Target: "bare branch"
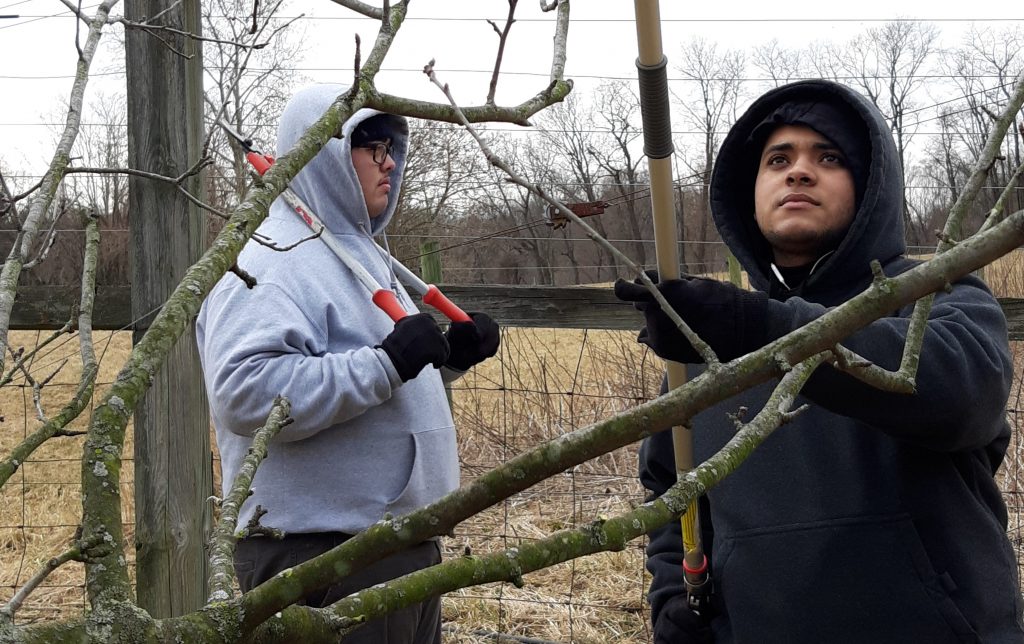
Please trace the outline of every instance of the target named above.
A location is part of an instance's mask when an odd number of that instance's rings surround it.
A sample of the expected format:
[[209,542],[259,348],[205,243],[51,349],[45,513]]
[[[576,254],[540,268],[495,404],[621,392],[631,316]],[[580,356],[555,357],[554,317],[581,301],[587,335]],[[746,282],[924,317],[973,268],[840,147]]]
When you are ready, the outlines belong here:
[[[138,29],[149,33],[159,39],[173,51],[184,58],[192,58],[191,54],[187,55],[171,47],[165,39],[158,35],[161,31],[169,34],[186,38],[196,41],[214,43],[227,45],[241,49],[260,50],[265,48],[270,44],[270,40],[249,44],[241,42],[203,36],[190,32],[163,25],[153,25],[148,22],[134,22],[121,17],[115,20],[126,28]],[[296,19],[305,16],[300,14]],[[256,33],[255,30],[249,33]]]
[[100,537],[94,536],[89,538],[77,540],[72,547],[61,554],[48,560],[45,564],[14,596],[0,611],[0,623],[12,621],[17,611],[32,592],[53,572],[66,563],[73,561],[80,562],[95,556],[97,549],[102,550],[108,548]]
[[233,584],[234,578],[233,557],[236,541],[235,532],[241,507],[250,494],[253,479],[261,462],[267,456],[268,444],[281,429],[293,421],[289,416],[290,406],[288,399],[280,396],[275,399],[265,425],[255,432],[252,443],[227,496],[221,504],[221,516],[210,540],[209,574],[208,583],[209,591],[208,602],[224,601],[233,597]]
[[509,9],[505,24],[503,29],[499,29],[493,21],[487,20],[499,37],[499,42],[488,93],[485,103],[493,106],[502,62],[504,51],[511,28],[515,21],[514,16],[518,0],[508,0]]
[[130,168],[113,168],[81,167],[67,168],[64,174],[106,174],[129,175],[172,184],[192,203],[200,208],[209,212],[222,219],[227,219],[231,216],[193,196],[183,185],[184,181],[212,162],[208,157],[198,162],[177,178]]
[[[54,436],[72,434],[65,430],[66,426],[81,414],[91,400],[98,367],[92,343],[92,318],[95,295],[95,283],[100,241],[96,217],[89,217],[85,224],[85,248],[78,319],[80,352],[82,363],[82,373],[75,394],[55,417],[42,426],[15,448],[7,459],[0,461],[0,487],[4,484],[39,446]],[[29,355],[33,355],[58,337],[73,328],[70,320],[62,329],[38,345]],[[23,364],[27,356],[19,356],[18,365]],[[10,375],[0,385],[9,379]]]
[[0,171],[0,218],[8,217],[13,221],[18,221],[20,219],[16,203],[18,199],[11,195],[2,171]]
[[620,551],[631,540],[678,519],[695,500],[734,471],[780,426],[790,421],[806,407],[790,411],[798,393],[813,372],[826,358],[824,352],[808,358],[783,377],[761,411],[712,457],[683,476],[658,499],[644,504],[632,511],[609,519],[600,519],[580,528],[558,531],[540,540],[517,544],[514,548],[480,557],[465,555],[356,593],[333,604],[329,609],[334,616],[343,620],[372,619],[404,606],[464,587],[488,582],[507,581],[521,587],[524,574],[549,567],[574,558],[605,551]]
[[15,361],[10,370],[0,381],[0,388],[12,381],[14,372],[19,369],[47,346],[53,342],[62,335],[72,332],[74,325],[73,320],[69,319],[62,327],[40,342],[29,352],[25,352],[22,348],[15,352],[12,347],[9,349]]
[[979,231],[982,232],[987,230],[1002,220],[1003,210],[1005,209],[1009,199],[1017,188],[1017,183],[1024,172],[1024,163],[1021,163],[1014,171],[1007,181],[1006,185],[990,211]]
[[674,310],[640,266],[604,238],[581,218],[564,204],[548,195],[540,186],[529,182],[520,176],[503,160],[496,155],[474,129],[457,104],[447,85],[439,82],[433,69],[433,61],[423,69],[431,81],[445,94],[461,123],[477,142],[489,163],[504,172],[511,182],[528,190],[553,206],[566,218],[578,225],[587,236],[617,259],[642,281],[657,302],[707,364],[709,369],[714,370],[720,363],[710,346],[699,337]]
[[382,9],[373,6],[356,0],[331,0],[335,3],[370,18],[378,20],[383,20],[384,14]]
[[553,39],[552,63],[550,77],[550,83],[563,82],[565,65],[570,12],[570,6],[568,0],[552,0],[550,8],[546,8],[541,0],[541,9],[547,11],[554,9],[557,1],[557,14],[555,32]]
[[[982,188],[989,170],[995,158],[999,154],[1001,143],[1024,103],[1024,70],[1016,78],[1013,93],[1004,110],[991,129],[989,136],[976,162],[972,173],[958,199],[950,211],[943,232],[944,238],[936,249],[939,254],[946,252],[954,246],[947,239],[962,239],[962,227],[970,206],[974,201]],[[935,297],[931,295],[918,301],[911,316],[907,339],[899,371],[906,378],[915,379],[919,364],[921,347],[923,342],[928,317]]]
[[35,242],[39,230],[45,222],[46,217],[68,164],[71,151],[80,129],[82,105],[90,66],[111,8],[116,5],[118,0],[103,0],[91,21],[86,43],[78,62],[63,133],[40,186],[41,193],[33,200],[21,229],[22,234],[0,272],[0,373],[4,367],[8,334],[18,281],[23,268],[24,259]]

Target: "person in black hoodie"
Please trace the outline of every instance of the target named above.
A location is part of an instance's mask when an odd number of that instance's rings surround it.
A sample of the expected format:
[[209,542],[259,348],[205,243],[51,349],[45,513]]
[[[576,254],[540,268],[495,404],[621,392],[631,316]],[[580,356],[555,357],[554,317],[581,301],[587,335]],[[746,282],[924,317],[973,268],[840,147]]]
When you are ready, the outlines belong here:
[[[927,323],[914,394],[904,395],[877,390],[829,366],[818,367],[795,404],[810,407],[767,439],[738,470],[700,500],[702,531],[715,585],[711,610],[698,617],[688,609],[683,585],[680,527],[677,521],[652,533],[647,553],[655,643],[1024,642],[1015,555],[1006,536],[1007,512],[994,479],[1011,435],[1004,413],[1013,372],[1005,319],[997,302],[981,281],[969,275],[937,295]],[[868,100],[843,85],[814,79],[779,87],[760,97],[735,124],[722,145],[711,180],[711,210],[721,237],[747,271],[753,291],[689,275],[657,285],[672,306],[724,361],[739,357],[798,328],[867,288],[872,280],[870,261],[877,260],[889,276],[909,270],[902,225],[903,183],[895,145],[882,115]],[[698,414],[692,421],[695,459],[700,462],[714,454],[736,432],[730,414],[745,406],[751,416],[761,409],[777,382],[768,382]],[[619,280],[615,293],[644,311],[646,324],[639,337],[661,357],[694,365],[702,360],[641,285]],[[911,303],[845,339],[843,345],[885,369],[898,370],[913,308]],[[676,481],[670,431],[645,439],[640,452],[640,478],[655,498]]]

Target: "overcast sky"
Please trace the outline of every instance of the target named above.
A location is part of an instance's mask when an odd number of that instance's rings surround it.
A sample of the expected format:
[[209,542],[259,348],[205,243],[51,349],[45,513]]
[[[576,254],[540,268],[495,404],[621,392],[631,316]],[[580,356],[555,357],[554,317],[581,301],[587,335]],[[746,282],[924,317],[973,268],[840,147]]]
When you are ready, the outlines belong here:
[[[814,41],[843,41],[873,25],[898,17],[936,20],[946,42],[953,45],[973,19],[978,26],[1004,27],[1024,23],[1024,13],[1016,3],[937,3],[932,0],[863,0],[853,3],[818,2],[800,7],[748,0],[696,3],[661,1],[663,39],[670,64],[679,59],[679,44],[697,34],[724,47],[747,49],[774,38],[787,47],[802,47]],[[17,14],[20,18],[0,20],[0,152],[0,160],[10,172],[39,172],[46,166],[52,153],[52,134],[45,126],[71,88],[75,66],[74,20],[58,0],[0,0],[0,15]],[[438,75],[452,86],[458,100],[467,105],[484,101],[497,39],[484,17],[503,21],[509,7],[506,0],[455,2],[448,0],[416,0],[377,81],[382,91],[433,100],[444,99],[419,71],[430,58],[436,58]],[[576,81],[578,90],[587,91],[606,77],[635,79],[636,37],[632,3],[608,0],[577,0],[573,3],[566,76]],[[294,62],[298,72],[316,82],[349,82],[354,48],[353,33],[359,33],[367,47],[374,39],[375,23],[352,18],[353,13],[327,0],[291,0],[285,15],[301,15],[307,48],[304,60]],[[524,0],[519,7],[506,54],[498,101],[515,104],[543,87],[549,70],[553,14],[540,13],[537,0]],[[106,42],[94,64],[87,99],[124,93],[119,27],[103,37]],[[94,0],[84,3],[87,9],[97,5]],[[123,10],[123,4],[114,9],[118,16]]]

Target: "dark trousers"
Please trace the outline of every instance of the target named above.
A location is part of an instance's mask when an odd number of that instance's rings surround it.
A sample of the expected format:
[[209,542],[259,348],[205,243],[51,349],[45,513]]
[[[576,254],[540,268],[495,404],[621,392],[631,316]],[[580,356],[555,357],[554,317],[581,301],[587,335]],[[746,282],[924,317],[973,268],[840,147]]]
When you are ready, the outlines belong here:
[[[321,554],[344,542],[350,535],[339,533],[288,534],[282,541],[262,537],[248,538],[238,542],[235,553],[235,567],[241,589],[245,592],[274,576],[278,573]],[[410,606],[364,624],[341,640],[345,644],[441,644],[440,598],[434,598],[426,602]],[[338,584],[307,596],[302,603],[312,607],[325,607],[355,592],[440,562],[440,551],[436,541],[428,541],[374,563],[345,579]]]

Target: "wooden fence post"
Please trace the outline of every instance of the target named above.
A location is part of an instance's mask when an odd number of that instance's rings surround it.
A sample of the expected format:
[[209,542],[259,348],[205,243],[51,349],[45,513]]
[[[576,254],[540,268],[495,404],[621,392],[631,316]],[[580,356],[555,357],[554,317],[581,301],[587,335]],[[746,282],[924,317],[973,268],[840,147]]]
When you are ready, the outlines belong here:
[[442,270],[439,250],[439,242],[435,241],[427,241],[422,243],[420,252],[421,256],[420,258],[422,279],[429,284],[438,284],[443,282],[442,275]]
[[[193,333],[186,333],[177,343],[134,414],[137,592],[139,605],[158,619],[197,610],[205,603],[207,510],[212,484],[208,407]],[[159,38],[138,28],[125,30],[128,97],[128,142],[130,167],[173,177],[183,174],[198,157],[203,138],[202,42],[166,33]],[[156,312],[206,246],[204,215],[169,184],[132,177],[130,181],[129,209],[132,318],[136,342],[147,329]],[[162,25],[200,35],[200,0],[184,0],[178,7],[170,0],[133,0],[125,4],[125,18],[136,22],[160,14]],[[187,190],[201,196],[202,178],[195,176],[186,181]]]

